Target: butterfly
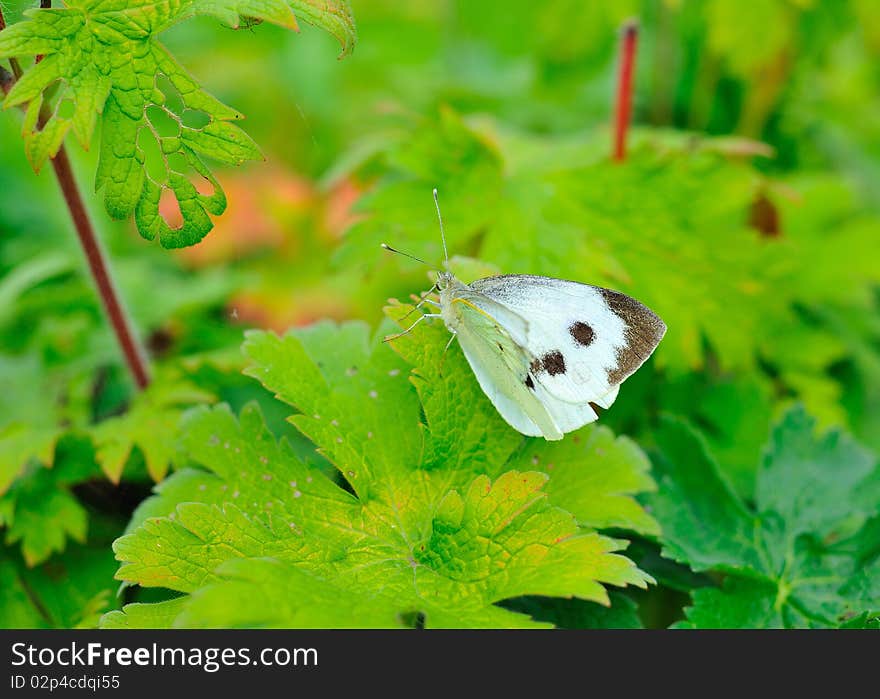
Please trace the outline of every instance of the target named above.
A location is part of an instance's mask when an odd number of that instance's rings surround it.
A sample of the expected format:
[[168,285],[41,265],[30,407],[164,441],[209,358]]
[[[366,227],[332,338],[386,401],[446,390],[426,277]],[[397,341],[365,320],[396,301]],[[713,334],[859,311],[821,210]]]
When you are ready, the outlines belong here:
[[[408,333],[426,318],[439,318],[457,340],[482,390],[507,423],[523,434],[553,440],[563,439],[564,434],[598,419],[596,408],[608,409],[616,399],[621,383],[644,363],[665,335],[666,324],[651,310],[638,301],[618,291],[550,277],[522,274],[509,274],[486,277],[465,285],[448,270],[448,255],[436,188],[434,194],[447,269],[439,270],[434,285],[415,307],[428,303],[437,307],[437,313],[423,313],[409,328],[385,340],[393,340]],[[382,248],[422,261],[382,243]]]

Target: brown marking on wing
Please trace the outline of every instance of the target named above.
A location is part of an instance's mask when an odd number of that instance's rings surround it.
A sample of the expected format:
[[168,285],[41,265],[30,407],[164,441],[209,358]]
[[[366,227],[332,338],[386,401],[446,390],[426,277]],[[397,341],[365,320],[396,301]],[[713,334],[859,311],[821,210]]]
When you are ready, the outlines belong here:
[[593,328],[588,323],[581,321],[575,321],[569,328],[569,332],[576,343],[582,346],[587,347],[593,342],[595,335]]
[[610,309],[625,322],[624,336],[626,344],[617,351],[616,366],[608,372],[607,379],[610,386],[618,384],[634,372],[648,358],[662,338],[666,330],[666,324],[652,311],[631,297],[616,291],[600,288],[600,292]]
[[554,376],[561,373],[565,373],[566,367],[563,355],[559,350],[553,350],[544,354],[541,360],[543,368],[549,375]]

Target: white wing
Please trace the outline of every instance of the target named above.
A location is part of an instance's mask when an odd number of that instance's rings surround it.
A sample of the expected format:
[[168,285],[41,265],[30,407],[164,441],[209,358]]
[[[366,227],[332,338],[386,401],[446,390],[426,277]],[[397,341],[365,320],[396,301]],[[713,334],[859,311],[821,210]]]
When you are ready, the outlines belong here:
[[528,324],[513,312],[485,297],[478,299],[470,293],[452,299],[450,303],[461,322],[457,326],[458,341],[482,389],[501,415],[510,425],[523,434],[557,440],[567,433],[597,419],[597,414],[588,402],[577,405],[563,401],[549,393],[541,383],[537,382],[531,370],[535,357],[525,349],[515,335],[521,338],[527,333]]
[[[551,440],[561,439],[564,433],[536,392],[536,385],[529,377],[529,368],[532,358],[512,336],[500,320],[484,309],[474,304],[470,294],[465,298],[455,298],[450,302],[456,315],[460,320],[457,326],[456,337],[482,389],[504,419],[519,432],[532,436],[542,436]],[[511,322],[511,312],[490,302],[481,305],[504,316],[514,333],[525,332],[525,322],[521,320]]]
[[613,387],[607,394],[598,398],[592,402],[602,408],[607,409],[611,406],[616,399],[618,394],[620,385],[618,384]]
[[500,315],[496,306],[503,306],[511,315],[527,320],[524,330],[521,326],[513,328],[511,336],[531,357],[530,369],[535,383],[544,389],[549,396],[567,405],[554,405],[554,401],[538,394],[554,418],[564,415],[574,422],[581,419],[564,412],[591,402],[603,407],[609,407],[616,397],[619,384],[640,367],[653,351],[667,329],[662,320],[641,303],[619,292],[574,282],[529,275],[502,275],[474,281],[469,287],[474,292],[467,300],[488,313]]

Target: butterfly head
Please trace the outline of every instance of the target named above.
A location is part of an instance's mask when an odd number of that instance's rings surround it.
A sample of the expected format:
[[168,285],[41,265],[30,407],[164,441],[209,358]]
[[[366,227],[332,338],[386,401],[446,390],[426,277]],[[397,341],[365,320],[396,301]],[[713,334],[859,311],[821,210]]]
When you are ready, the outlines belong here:
[[435,283],[438,291],[443,291],[459,283],[457,279],[453,273],[447,270],[438,271]]

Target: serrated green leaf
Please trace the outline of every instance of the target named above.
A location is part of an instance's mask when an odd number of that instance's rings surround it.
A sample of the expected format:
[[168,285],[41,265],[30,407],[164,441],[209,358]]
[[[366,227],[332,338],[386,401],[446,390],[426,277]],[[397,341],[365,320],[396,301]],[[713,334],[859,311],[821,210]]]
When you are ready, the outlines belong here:
[[94,451],[89,440],[69,432],[58,441],[51,467],[31,461],[0,499],[0,524],[7,544],[19,546],[27,566],[35,566],[44,562],[53,554],[65,550],[69,540],[83,542],[90,527],[86,509],[73,492],[75,486],[99,477],[100,472],[94,459]]
[[36,429],[22,423],[15,423],[4,426],[0,432],[0,493],[5,493],[16,478],[21,473],[29,460],[33,459],[51,466],[53,460],[56,443],[61,434],[61,430],[52,428]]
[[[71,128],[84,149],[89,147],[98,113],[105,115],[95,188],[104,190],[105,207],[113,218],[127,218],[134,214],[140,233],[149,240],[157,238],[163,247],[183,247],[196,243],[214,227],[209,215],[221,215],[226,207],[224,192],[201,158],[232,165],[263,157],[253,140],[232,122],[243,116],[211,96],[179,65],[155,38],[163,30],[194,15],[210,15],[235,28],[244,17],[297,29],[292,7],[282,0],[193,0],[150,2],[146,0],[71,0],[64,9],[43,9],[28,12],[29,21],[19,22],[0,33],[0,57],[44,55],[43,60],[29,68],[5,98],[4,107],[28,104],[24,124],[25,150],[37,172],[57,152]],[[344,56],[354,44],[354,24],[346,2],[314,2],[299,0],[291,3],[308,21],[329,31],[341,41]],[[164,191],[174,194],[182,219],[181,225],[170,226],[158,209]],[[202,195],[191,181],[193,177],[205,179],[213,192]],[[201,127],[189,126],[191,114],[200,114],[207,122]],[[57,85],[52,106],[44,105],[45,95]]]
[[802,410],[791,410],[773,432],[757,475],[755,494],[755,507],[759,513],[773,513],[784,521],[789,546],[802,534],[809,534],[821,540],[833,538],[840,533],[838,528],[850,517],[860,517],[863,521],[876,513],[876,502],[860,503],[857,493],[877,465],[876,457],[838,430],[829,431],[818,440],[814,434],[815,421]]
[[63,424],[74,427],[84,424],[86,418],[84,401],[80,401],[81,395],[90,389],[71,371],[50,371],[37,355],[22,356],[0,356],[0,468],[0,496],[7,491],[17,476],[23,472],[30,462],[51,466],[54,461],[56,444],[64,432]]
[[526,597],[508,601],[503,606],[508,609],[526,614],[537,620],[552,623],[556,628],[571,629],[591,629],[595,628],[618,629],[634,629],[643,628],[635,602],[625,594],[612,591],[609,595],[611,603],[610,607],[575,599],[566,600],[557,598],[537,597]]
[[86,537],[88,525],[87,512],[65,486],[64,475],[38,466],[29,473],[19,478],[0,500],[0,526],[5,526],[5,541],[7,545],[19,544],[26,563],[30,566],[43,562],[53,553],[63,551],[68,538],[83,543]]
[[[707,587],[695,590],[692,594],[692,605],[687,611],[687,620],[677,623],[674,628],[728,629],[733,628],[754,628],[758,629],[781,628],[787,625],[780,608],[776,604],[777,587],[762,580],[752,580],[741,577],[732,577],[727,579],[721,588]],[[806,619],[799,619],[802,625],[808,625]]]
[[656,463],[662,473],[657,494],[649,496],[649,502],[664,531],[664,554],[700,570],[712,570],[727,574],[723,587],[696,590],[685,627],[835,627],[858,613],[876,610],[880,601],[880,566],[863,564],[863,547],[845,544],[862,541],[877,507],[875,498],[860,498],[858,492],[876,479],[876,457],[836,430],[817,438],[814,434],[815,423],[801,408],[790,411],[775,429],[758,474],[753,510],[745,504],[723,480],[701,441],[683,424],[667,420],[657,437],[661,452]]
[[100,620],[100,628],[105,629],[163,629],[171,627],[175,619],[185,608],[189,600],[185,597],[178,597],[166,601],[154,603],[133,603],[124,606],[122,610],[113,610],[102,616]]
[[643,509],[633,496],[638,493],[649,492],[656,488],[650,474],[650,463],[638,446],[626,436],[615,436],[608,427],[598,425],[590,425],[580,430],[569,439],[544,445],[537,440],[529,440],[523,449],[515,455],[509,465],[516,467],[530,465],[545,472],[551,477],[546,490],[551,501],[574,514],[583,525],[598,528],[624,528],[651,535],[660,535],[660,529],[655,519]]
[[[178,505],[173,518],[150,519],[115,545],[117,557],[124,562],[117,575],[122,579],[187,592],[199,591],[223,579],[221,563],[241,558],[267,556],[296,565],[316,578],[314,585],[331,580],[371,597],[381,590],[395,600],[397,612],[424,611],[432,625],[468,624],[487,615],[482,608],[492,600],[520,594],[520,588],[538,587],[546,594],[572,594],[604,601],[604,590],[587,571],[600,571],[601,580],[638,584],[642,581],[626,558],[612,554],[616,544],[595,534],[579,533],[571,516],[549,505],[539,489],[545,478],[539,474],[508,473],[492,484],[484,477],[474,480],[463,496],[449,490],[440,505],[430,476],[418,473],[406,492],[395,492],[400,502],[387,504],[379,494],[363,505],[328,480],[321,472],[297,461],[285,446],[276,444],[253,407],[243,413],[240,429],[226,410],[198,411],[188,426],[188,442],[202,453],[198,460],[212,462],[225,487],[225,504],[190,503]],[[235,613],[214,609],[208,625],[234,623]],[[358,625],[359,620],[335,615],[335,625]],[[251,594],[258,600],[270,590],[252,585]],[[428,505],[432,500],[438,508],[433,518]],[[263,614],[274,606],[266,599]],[[553,576],[541,574],[544,569],[556,571]],[[302,591],[291,589],[292,600]]]
[[226,562],[217,570],[220,580],[199,590],[176,620],[176,624],[183,627],[242,628],[327,628],[339,625],[341,619],[350,619],[350,627],[399,627],[404,625],[398,602],[390,594],[370,596],[309,574],[296,566],[273,559],[234,559]]
[[164,374],[155,378],[147,388],[136,395],[128,409],[123,415],[110,418],[94,426],[90,431],[96,447],[96,458],[102,470],[112,482],[118,483],[134,447],[143,453],[149,475],[156,481],[161,481],[167,473],[175,453],[178,423],[184,411],[192,405],[212,401],[213,395],[172,374]]
[[[743,503],[737,498],[729,484],[721,475],[698,434],[689,429],[684,423],[666,420],[657,436],[662,452],[654,461],[659,472],[658,481],[659,492],[647,498],[653,514],[660,522],[664,530],[663,553],[669,557],[688,564],[697,571],[719,568],[734,568],[744,563],[759,567],[758,553],[753,548],[754,529],[759,525]],[[707,527],[706,522],[712,522],[714,526]]]
[[[183,431],[191,459],[212,472],[206,476],[191,471],[173,475],[163,486],[153,512],[166,516],[142,519],[140,525],[116,543],[120,579],[192,594],[192,600],[175,620],[176,625],[319,625],[343,626],[408,624],[421,614],[428,626],[534,625],[528,618],[493,606],[494,602],[527,594],[576,597],[608,603],[603,584],[645,584],[647,578],[617,551],[622,544],[579,527],[574,516],[554,505],[543,491],[548,476],[532,470],[513,470],[506,460],[522,440],[481,450],[474,435],[459,441],[467,460],[450,446],[463,423],[440,426],[429,417],[427,426],[421,425],[421,410],[433,417],[442,386],[420,406],[419,395],[407,379],[410,368],[378,339],[370,340],[366,327],[358,322],[337,327],[326,323],[279,338],[269,333],[250,333],[244,349],[253,363],[248,371],[299,411],[290,420],[314,441],[354,492],[354,496],[330,481],[321,469],[298,459],[286,443],[276,443],[254,407],[244,410],[239,424],[227,410],[195,411]],[[636,461],[633,478],[616,483],[627,494],[647,487],[637,454],[630,454]],[[498,427],[495,409],[463,404],[473,421]],[[268,584],[249,570],[252,563],[271,580],[289,579],[286,585]],[[442,345],[431,342],[427,357],[442,353]],[[324,602],[345,594],[345,601],[327,609]],[[619,449],[608,434],[598,436],[612,450]],[[453,379],[421,376],[425,385]],[[626,458],[616,462],[623,471],[634,467]],[[460,385],[476,382],[468,371]],[[439,459],[435,439],[448,456]],[[472,432],[488,439],[485,427]]]
[[167,517],[173,514],[179,503],[204,499],[220,500],[222,496],[223,482],[211,473],[193,468],[183,468],[175,472],[175,477],[163,480],[156,485],[153,490],[154,496],[146,499],[138,506],[128,523],[126,533],[132,532],[150,518]]

